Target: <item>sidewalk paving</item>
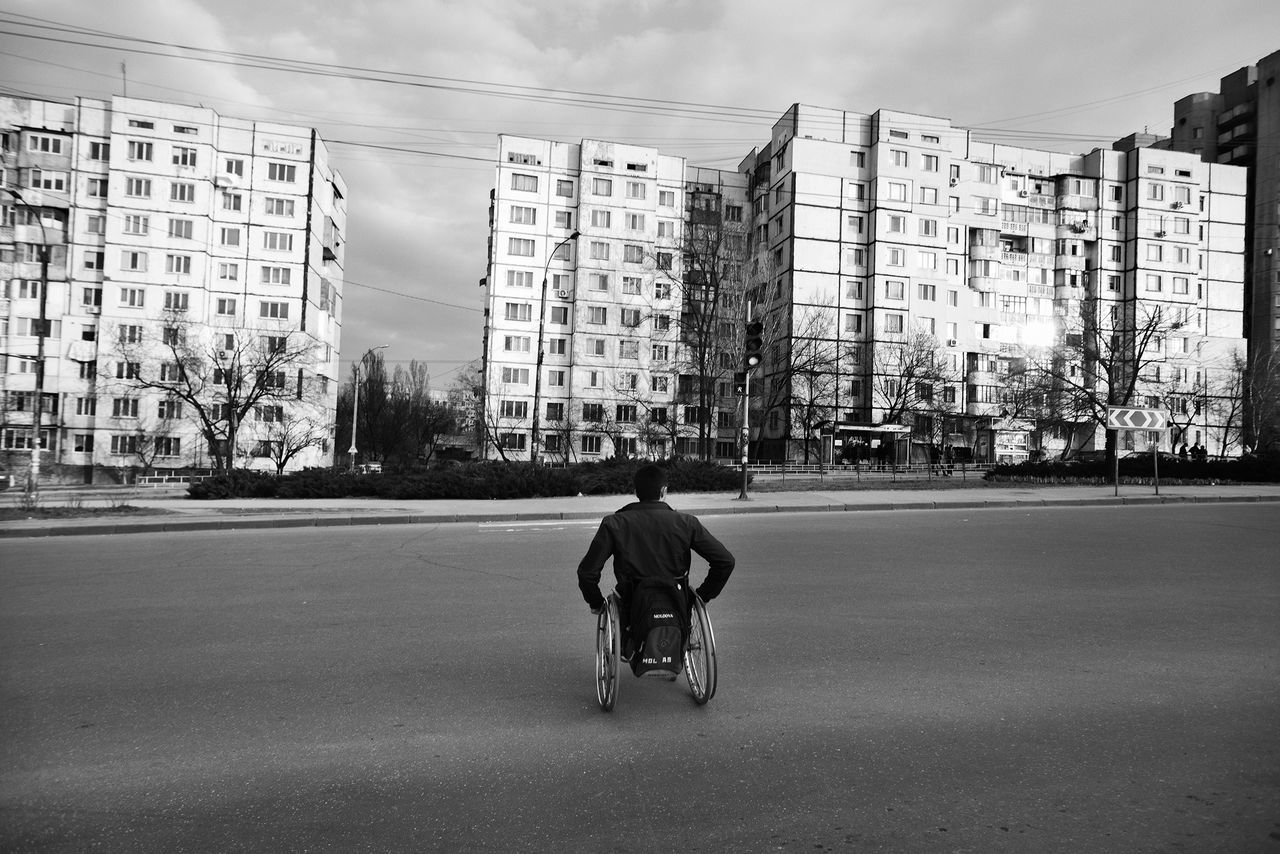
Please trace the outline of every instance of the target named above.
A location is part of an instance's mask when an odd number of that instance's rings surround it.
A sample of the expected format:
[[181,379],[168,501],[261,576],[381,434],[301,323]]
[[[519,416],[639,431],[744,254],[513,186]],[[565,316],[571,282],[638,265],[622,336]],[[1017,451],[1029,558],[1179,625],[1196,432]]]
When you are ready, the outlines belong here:
[[[0,539],[7,538],[277,528],[475,522],[519,522],[598,519],[631,500],[621,495],[492,500],[262,499],[188,500],[184,490],[113,489],[109,490],[51,490],[42,493],[42,506],[106,507],[123,505],[159,511],[153,515],[0,521]],[[1074,506],[1101,506],[1236,502],[1280,502],[1280,484],[1186,485],[1161,485],[1158,495],[1152,486],[1122,485],[1117,496],[1114,486],[1017,486],[938,489],[881,489],[755,492],[744,502],[734,493],[670,494],[668,501],[674,508],[702,516],[770,512],[836,512]],[[0,495],[16,504],[17,494]]]

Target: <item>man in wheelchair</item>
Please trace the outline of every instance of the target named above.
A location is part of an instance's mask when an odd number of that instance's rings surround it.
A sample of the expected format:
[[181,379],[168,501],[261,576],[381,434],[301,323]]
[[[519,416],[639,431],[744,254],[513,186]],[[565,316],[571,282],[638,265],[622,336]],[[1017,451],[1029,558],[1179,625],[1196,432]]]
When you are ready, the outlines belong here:
[[605,562],[612,556],[623,627],[623,655],[638,675],[651,670],[657,675],[680,671],[679,652],[688,633],[692,600],[689,589],[690,553],[696,553],[709,563],[708,576],[694,592],[705,602],[719,595],[735,567],[734,557],[694,516],[676,511],[666,504],[667,471],[656,465],[646,465],[637,470],[634,481],[638,499],[603,519],[578,569],[579,589],[594,614],[599,614],[607,603],[598,586]]

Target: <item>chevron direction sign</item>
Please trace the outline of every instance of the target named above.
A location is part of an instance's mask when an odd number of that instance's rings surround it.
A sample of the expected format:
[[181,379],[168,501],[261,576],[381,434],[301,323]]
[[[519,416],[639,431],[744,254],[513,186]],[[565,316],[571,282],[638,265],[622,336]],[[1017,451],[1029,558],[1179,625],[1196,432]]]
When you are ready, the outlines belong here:
[[1164,412],[1156,409],[1133,408],[1112,406],[1107,406],[1107,429],[1131,429],[1155,431],[1162,431],[1167,429],[1167,420]]

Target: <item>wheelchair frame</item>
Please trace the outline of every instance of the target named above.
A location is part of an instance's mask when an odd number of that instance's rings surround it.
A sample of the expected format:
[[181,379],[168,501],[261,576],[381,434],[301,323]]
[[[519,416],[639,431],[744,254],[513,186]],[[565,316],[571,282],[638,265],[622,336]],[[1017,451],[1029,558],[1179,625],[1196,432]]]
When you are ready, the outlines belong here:
[[[697,594],[690,591],[693,597],[689,632],[683,652],[684,671],[694,702],[701,706],[706,703],[715,695],[718,673],[713,629],[705,604]],[[623,662],[621,655],[621,633],[620,598],[615,590],[608,596],[605,609],[597,618],[596,639],[596,686],[598,703],[603,711],[611,711],[617,699]]]

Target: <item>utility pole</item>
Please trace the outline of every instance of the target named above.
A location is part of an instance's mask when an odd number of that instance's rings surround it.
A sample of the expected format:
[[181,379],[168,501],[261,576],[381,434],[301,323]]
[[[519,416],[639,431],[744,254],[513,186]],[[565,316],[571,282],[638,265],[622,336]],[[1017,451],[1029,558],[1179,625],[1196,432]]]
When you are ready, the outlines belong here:
[[762,362],[763,324],[752,317],[752,304],[748,301],[746,307],[746,323],[745,323],[742,391],[743,403],[741,437],[742,448],[741,467],[741,490],[737,500],[749,500],[748,494],[749,424],[750,394],[750,379],[753,369]]

